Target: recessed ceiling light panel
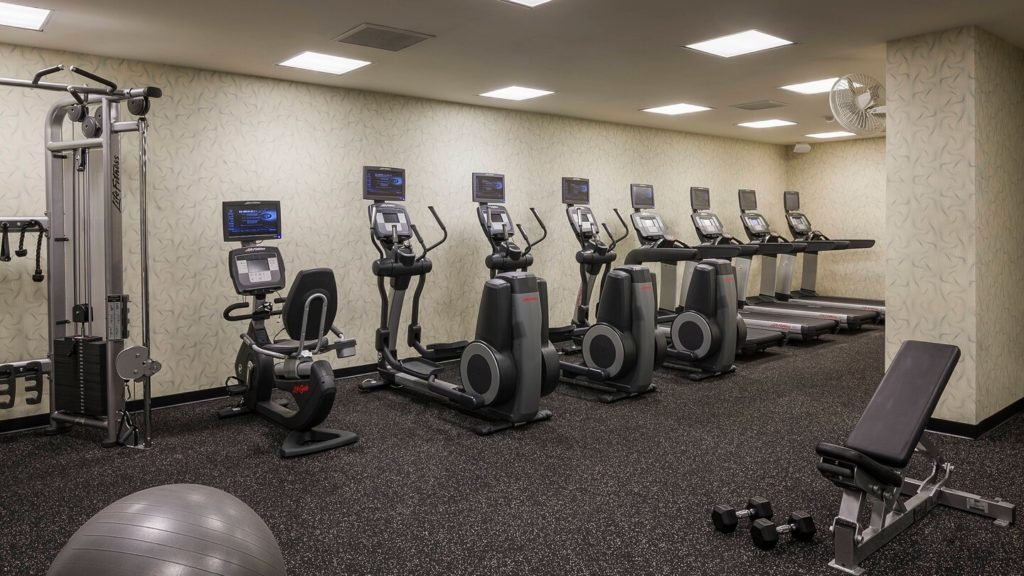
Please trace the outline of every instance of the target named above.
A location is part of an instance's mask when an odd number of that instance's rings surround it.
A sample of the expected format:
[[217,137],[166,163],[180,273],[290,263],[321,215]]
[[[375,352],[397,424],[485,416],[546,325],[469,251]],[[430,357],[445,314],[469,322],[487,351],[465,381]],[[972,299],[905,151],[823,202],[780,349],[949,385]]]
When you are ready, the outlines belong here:
[[510,100],[519,101],[530,99],[553,94],[553,92],[544,90],[515,86],[508,87],[480,94],[480,96]]
[[51,13],[49,10],[8,3],[0,2],[0,25],[38,31],[41,31],[46,23]]
[[829,92],[839,78],[827,78],[825,79],[812,81],[784,86],[780,87],[782,89],[803,94],[819,94]]
[[669,105],[645,109],[642,111],[646,112],[673,116],[678,115],[703,111],[711,110],[711,108],[702,106],[685,103],[680,103]]
[[713,39],[693,44],[686,45],[687,48],[727,58],[761,51],[792,44],[794,42],[754,30],[749,30],[742,32]]
[[850,132],[842,131],[834,131],[832,132],[827,132],[811,134],[807,134],[806,136],[811,138],[822,139],[841,138],[846,137],[855,136],[856,134]]
[[340,75],[368,65],[371,62],[307,51],[292,58],[280,63],[281,66],[303,69],[336,75]]
[[516,4],[532,8],[546,3],[551,0],[506,0],[504,1]]
[[771,119],[767,120],[740,123],[736,126],[752,128],[771,128],[776,127],[791,126],[796,124],[795,122],[778,119]]

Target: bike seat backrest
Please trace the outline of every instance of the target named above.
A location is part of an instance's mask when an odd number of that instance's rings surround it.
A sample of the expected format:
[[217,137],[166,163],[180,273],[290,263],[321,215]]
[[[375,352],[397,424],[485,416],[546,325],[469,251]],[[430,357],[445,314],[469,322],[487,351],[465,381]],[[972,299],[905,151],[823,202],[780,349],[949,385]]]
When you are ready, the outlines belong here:
[[882,464],[900,469],[907,466],[931,416],[960,358],[960,350],[957,346],[917,341],[906,341],[901,347],[857,424],[844,446],[862,453]]
[[[336,316],[338,305],[337,286],[333,270],[326,267],[300,271],[293,281],[282,310],[282,321],[289,338],[293,340],[317,341],[329,333]],[[305,320],[305,331],[303,334],[303,324]],[[308,302],[308,315],[306,312]]]

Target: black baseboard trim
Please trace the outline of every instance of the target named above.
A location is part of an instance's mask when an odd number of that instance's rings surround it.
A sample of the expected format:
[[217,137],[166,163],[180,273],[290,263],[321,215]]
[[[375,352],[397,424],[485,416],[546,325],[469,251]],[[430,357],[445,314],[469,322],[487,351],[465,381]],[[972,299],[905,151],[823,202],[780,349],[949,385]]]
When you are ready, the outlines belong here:
[[[228,396],[224,387],[218,387],[155,397],[151,400],[153,409],[170,407],[190,403],[222,398]],[[46,426],[49,424],[49,414],[39,414],[25,417],[4,420],[0,420],[0,434],[8,433]],[[371,374],[376,371],[376,364],[365,364],[357,366],[349,367],[334,370],[335,378],[344,378]],[[142,411],[142,400],[136,399],[128,402],[129,411]]]
[[972,439],[977,439],[1024,410],[1024,397],[975,425],[941,419],[932,418],[927,427],[929,431],[965,437]]

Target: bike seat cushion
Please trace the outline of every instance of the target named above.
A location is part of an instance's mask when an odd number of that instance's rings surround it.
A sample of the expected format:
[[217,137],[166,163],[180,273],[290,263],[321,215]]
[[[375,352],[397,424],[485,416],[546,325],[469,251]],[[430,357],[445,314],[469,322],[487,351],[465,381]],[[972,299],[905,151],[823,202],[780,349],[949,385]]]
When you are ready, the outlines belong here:
[[[299,341],[288,339],[276,341],[263,347],[264,349],[281,354],[291,355],[299,352]],[[317,340],[307,340],[304,345],[303,349],[311,351],[315,349],[317,345]],[[321,338],[320,343],[321,349],[325,348],[329,345],[328,338]]]
[[[337,286],[333,270],[325,267],[301,271],[296,275],[282,309],[282,321],[290,340],[306,340],[314,342],[328,334],[335,319],[338,306]],[[305,315],[305,334],[302,329]],[[306,316],[307,305],[308,303],[308,316]]]
[[960,350],[956,346],[918,341],[906,341],[901,347],[860,419],[844,445],[848,448],[857,451],[884,466],[901,469],[907,466],[931,416],[959,360]]

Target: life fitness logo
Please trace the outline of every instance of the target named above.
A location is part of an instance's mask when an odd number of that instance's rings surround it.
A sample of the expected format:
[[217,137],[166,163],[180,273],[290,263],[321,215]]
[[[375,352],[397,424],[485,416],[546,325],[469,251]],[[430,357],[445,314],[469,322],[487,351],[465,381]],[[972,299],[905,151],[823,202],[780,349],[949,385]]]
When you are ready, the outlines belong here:
[[309,384],[297,384],[291,388],[291,393],[294,395],[302,395],[309,392]]
[[536,302],[540,300],[538,296],[524,296],[526,297],[522,297],[521,301],[524,303]]
[[640,290],[646,292],[653,291],[653,285],[648,283],[644,283],[646,284],[641,285]]

